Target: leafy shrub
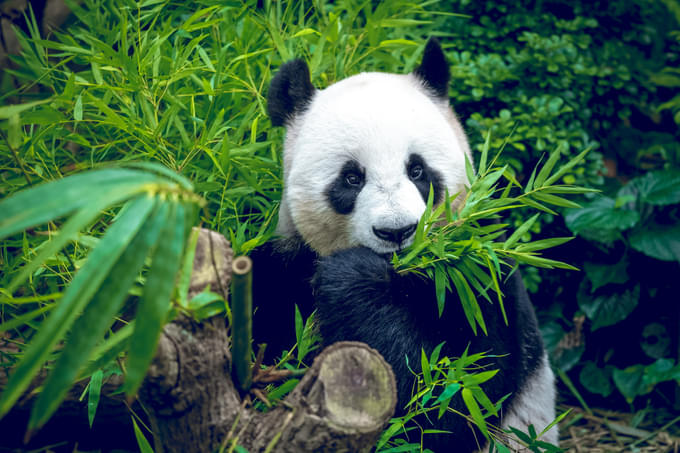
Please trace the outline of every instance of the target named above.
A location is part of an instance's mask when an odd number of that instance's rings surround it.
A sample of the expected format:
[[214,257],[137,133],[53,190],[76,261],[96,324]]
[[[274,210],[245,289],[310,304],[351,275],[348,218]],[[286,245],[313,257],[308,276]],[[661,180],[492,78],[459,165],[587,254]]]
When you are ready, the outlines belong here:
[[[584,273],[526,270],[523,274],[539,308],[546,340],[558,370],[571,371],[579,388],[607,397],[615,389],[629,401],[650,391],[657,383],[677,379],[672,371],[656,373],[658,369],[676,370],[677,320],[666,301],[676,297],[677,285],[664,276],[678,274],[678,200],[675,194],[680,153],[680,134],[672,117],[677,114],[677,71],[679,56],[677,2],[576,2],[554,1],[520,4],[506,1],[474,2],[451,2],[451,9],[471,16],[443,18],[440,31],[454,64],[451,97],[466,125],[476,149],[481,149],[483,132],[491,129],[498,141],[510,136],[504,158],[522,181],[544,153],[557,149],[567,157],[589,147],[594,150],[586,161],[563,179],[601,189],[602,195],[583,199],[583,210],[568,210],[566,225],[557,217],[536,222],[526,236],[550,237],[577,234],[577,239],[554,252],[554,256],[582,268]],[[523,222],[522,215],[510,219],[517,225]]]

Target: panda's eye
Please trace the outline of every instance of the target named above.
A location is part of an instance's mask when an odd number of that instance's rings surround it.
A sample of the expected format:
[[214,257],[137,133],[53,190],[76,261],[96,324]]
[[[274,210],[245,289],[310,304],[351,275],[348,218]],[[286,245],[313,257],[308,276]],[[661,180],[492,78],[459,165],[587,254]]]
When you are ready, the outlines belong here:
[[410,179],[415,180],[416,180],[420,179],[423,175],[423,167],[420,165],[413,165],[409,170],[409,175]]
[[350,172],[345,175],[345,180],[349,185],[353,186],[357,186],[361,184],[362,180],[361,176],[356,173]]

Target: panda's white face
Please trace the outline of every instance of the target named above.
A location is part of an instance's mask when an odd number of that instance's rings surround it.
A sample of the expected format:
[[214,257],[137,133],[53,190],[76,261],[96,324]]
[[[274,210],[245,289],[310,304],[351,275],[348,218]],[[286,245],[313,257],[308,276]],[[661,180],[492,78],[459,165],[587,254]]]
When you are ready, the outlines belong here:
[[302,239],[321,255],[359,245],[368,247],[379,253],[390,253],[412,244],[416,224],[424,211],[430,186],[434,189],[435,201],[442,201],[446,189],[451,194],[462,192],[465,182],[465,156],[469,149],[462,130],[446,100],[431,94],[417,76],[376,73],[363,73],[341,81],[324,90],[315,92],[302,112],[286,122],[287,132],[284,150],[284,189],[278,231],[283,236],[301,235]]

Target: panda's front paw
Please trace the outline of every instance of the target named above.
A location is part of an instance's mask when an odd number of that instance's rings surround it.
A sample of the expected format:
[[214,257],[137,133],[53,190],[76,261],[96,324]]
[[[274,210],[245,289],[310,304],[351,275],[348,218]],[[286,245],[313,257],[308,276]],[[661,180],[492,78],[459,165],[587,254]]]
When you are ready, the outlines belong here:
[[370,300],[378,302],[389,292],[391,283],[395,275],[392,265],[386,258],[365,247],[356,247],[332,253],[332,255],[320,258],[317,267],[315,275],[312,281],[312,286],[317,307],[320,303],[326,305],[345,305],[351,301],[358,302]]

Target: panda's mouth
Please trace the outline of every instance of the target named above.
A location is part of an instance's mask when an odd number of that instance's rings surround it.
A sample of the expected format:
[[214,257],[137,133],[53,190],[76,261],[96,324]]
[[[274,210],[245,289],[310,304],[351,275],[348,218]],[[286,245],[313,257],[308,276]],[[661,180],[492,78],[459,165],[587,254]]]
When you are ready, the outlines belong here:
[[376,244],[366,245],[370,248],[376,253],[387,258],[391,258],[394,253],[398,253],[410,246],[413,242],[412,238],[409,238],[398,244],[388,241],[380,241]]

